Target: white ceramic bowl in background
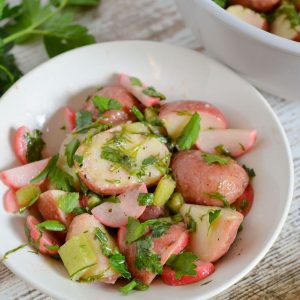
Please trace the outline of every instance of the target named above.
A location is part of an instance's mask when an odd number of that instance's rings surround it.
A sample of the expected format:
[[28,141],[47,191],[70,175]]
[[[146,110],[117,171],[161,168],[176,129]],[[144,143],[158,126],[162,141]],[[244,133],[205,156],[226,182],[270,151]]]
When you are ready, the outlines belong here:
[[177,3],[188,26],[191,28],[202,44],[213,56],[240,73],[258,87],[275,95],[286,98],[300,100],[300,43],[288,40],[257,28],[244,22],[229,14],[211,0],[176,0]]
[[[25,123],[31,128],[41,127],[44,131],[47,144],[52,153],[56,153],[60,142],[64,136],[63,131],[59,129],[63,124],[62,106],[68,105],[74,108],[79,108],[89,93],[98,87],[112,81],[115,73],[124,72],[138,77],[167,94],[168,101],[179,99],[198,99],[209,101],[221,109],[228,118],[231,127],[240,128],[256,128],[258,132],[258,140],[255,149],[240,159],[240,162],[254,168],[258,176],[254,179],[255,201],[252,210],[245,220],[244,227],[237,240],[227,255],[216,264],[216,272],[209,278],[201,283],[178,287],[170,287],[157,280],[146,292],[135,292],[129,296],[131,300],[175,299],[206,299],[215,295],[236,282],[249,272],[264,256],[278,236],[288,212],[292,196],[293,182],[293,167],[287,140],[279,121],[264,98],[250,85],[227,68],[197,52],[165,44],[142,42],[114,42],[94,45],[75,50],[59,56],[45,63],[26,75],[5,94],[0,102],[0,129],[1,151],[0,170],[17,164],[11,145],[12,131]],[[92,299],[125,300],[115,287],[97,283],[89,284],[81,284],[70,281],[62,265],[58,262],[42,256],[38,256],[23,249],[11,255],[5,263],[13,272],[37,288],[56,299],[71,300]],[[0,212],[0,255],[26,241],[23,231],[24,216],[9,215],[1,207]],[[0,183],[0,200],[7,188]]]

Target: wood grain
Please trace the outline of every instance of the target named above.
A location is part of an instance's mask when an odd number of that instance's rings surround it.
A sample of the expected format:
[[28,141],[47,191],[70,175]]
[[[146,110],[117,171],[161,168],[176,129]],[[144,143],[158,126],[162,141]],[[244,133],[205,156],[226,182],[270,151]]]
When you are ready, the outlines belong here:
[[[300,101],[292,102],[263,93],[266,98],[279,117],[287,134],[292,150],[295,167],[295,188],[293,202],[287,220],[279,237],[267,255],[250,274],[229,289],[213,299],[215,300],[232,299],[244,300],[249,299],[280,299],[295,300],[300,299],[300,176]],[[176,7],[172,0],[103,0],[101,7],[83,14],[79,21],[88,26],[99,42],[115,40],[133,40],[137,39],[162,41],[191,48],[198,49],[199,45],[190,31],[184,25]],[[0,264],[0,300],[27,300],[31,299],[40,300],[51,299],[33,288],[16,277],[2,264]],[[48,59],[41,44],[37,42],[33,44],[15,48],[14,52],[23,71],[27,72]]]

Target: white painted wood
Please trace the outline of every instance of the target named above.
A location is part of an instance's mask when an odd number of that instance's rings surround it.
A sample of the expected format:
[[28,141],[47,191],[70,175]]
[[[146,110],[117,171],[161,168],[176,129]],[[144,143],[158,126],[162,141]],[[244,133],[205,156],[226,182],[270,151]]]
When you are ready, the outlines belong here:
[[[295,191],[292,206],[286,223],[277,241],[267,255],[256,268],[241,281],[220,295],[213,300],[234,299],[300,299],[300,173],[300,94],[298,102],[292,102],[263,93],[279,117],[287,133],[292,149],[295,166]],[[191,48],[198,49],[199,45],[191,33],[184,25],[176,7],[172,0],[103,0],[101,7],[84,13],[79,20],[88,26],[99,42],[114,40],[127,40],[142,39],[162,41]],[[31,299],[40,300],[52,299],[33,288],[19,279],[0,263],[0,300],[27,300]],[[16,48],[14,52],[23,71],[26,72],[48,59],[40,43],[36,43]],[[272,206],[269,211],[272,213]]]

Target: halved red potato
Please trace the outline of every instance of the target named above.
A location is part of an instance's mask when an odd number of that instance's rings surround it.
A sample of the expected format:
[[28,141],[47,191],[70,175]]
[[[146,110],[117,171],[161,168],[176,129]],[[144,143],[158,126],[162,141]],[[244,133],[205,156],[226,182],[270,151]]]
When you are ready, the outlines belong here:
[[243,21],[256,27],[267,31],[269,26],[267,21],[265,17],[251,9],[240,5],[233,5],[231,6],[230,6],[226,9],[228,13],[238,18]]
[[246,172],[236,161],[232,160],[226,165],[215,164],[207,164],[203,158],[201,152],[197,150],[191,150],[187,151],[182,151],[174,155],[171,163],[171,167],[176,178],[177,184],[177,189],[183,196],[186,202],[190,203],[220,206],[224,206],[224,202],[211,196],[213,193],[217,193],[225,197],[229,204],[233,203],[244,191],[249,182],[249,178]]
[[[182,223],[180,223],[171,226],[167,232],[162,236],[158,238],[153,238],[153,252],[160,256],[161,260],[161,264],[164,265],[170,256],[174,254],[177,254],[183,250],[188,244],[189,236],[187,231]],[[140,270],[135,266],[136,252],[136,242],[128,245],[125,244],[126,234],[126,227],[120,227],[118,234],[118,243],[121,251],[126,257],[128,268],[134,278],[138,279],[144,283],[148,285],[151,283],[156,276],[157,275],[146,270]]]
[[[67,193],[63,191],[59,190],[50,190],[41,194],[37,203],[39,212],[41,213],[42,217],[46,220],[57,220],[61,223],[68,227],[73,219],[74,218],[74,214],[70,213],[70,214],[65,213],[64,211],[60,209],[59,205],[59,201],[60,197],[65,196]],[[79,203],[78,201],[78,205],[79,207]]]
[[120,203],[105,202],[92,209],[92,213],[96,219],[97,219],[103,224],[110,227],[120,227],[126,225],[128,222],[128,217],[139,218],[142,214],[146,208],[146,206],[141,206],[138,201],[138,197],[140,193],[147,193],[147,189],[145,184],[141,184],[140,186],[131,188],[124,193],[118,196]]
[[204,279],[210,275],[215,271],[215,267],[212,263],[208,263],[198,260],[195,262],[196,268],[195,270],[197,274],[194,276],[187,275],[183,275],[180,279],[176,278],[176,273],[172,268],[168,266],[164,266],[162,274],[162,280],[167,284],[173,286],[178,286],[185,285],[193,283],[200,281]]
[[144,106],[148,107],[153,106],[160,103],[160,99],[157,97],[149,96],[143,93],[143,91],[148,87],[141,83],[141,86],[137,85],[133,85],[131,81],[131,77],[127,75],[123,74],[119,74],[119,81],[122,86],[130,93],[136,97]]
[[27,151],[27,142],[25,138],[25,134],[30,133],[30,132],[28,128],[29,127],[23,126],[19,128],[18,128],[15,135],[14,140],[14,150],[16,155],[18,159],[22,164],[26,164],[27,162],[27,157],[26,159]]
[[14,191],[10,189],[6,191],[4,195],[3,202],[4,209],[9,213],[16,213],[21,208],[18,203],[16,197],[15,191]]
[[273,9],[276,5],[280,3],[280,0],[231,0],[230,3],[231,4],[238,4],[242,6],[250,8],[258,12],[267,12]]
[[91,267],[85,272],[81,275],[81,279],[88,280],[93,277],[98,276],[97,280],[105,283],[114,284],[116,280],[120,277],[120,274],[110,267],[109,259],[101,251],[100,243],[95,236],[95,231],[97,227],[106,235],[109,247],[113,249],[117,247],[114,240],[109,234],[105,228],[93,215],[86,214],[82,214],[75,217],[71,223],[68,230],[66,241],[70,240],[73,237],[79,235],[83,233],[89,233],[90,241],[97,256],[97,264]]
[[293,27],[291,22],[285,14],[280,14],[275,18],[271,24],[271,26],[270,30],[272,33],[285,38],[296,41],[300,41],[300,26]]
[[45,230],[41,231],[34,226],[40,223],[35,217],[29,215],[26,219],[25,226],[25,233],[30,244],[37,250],[46,255],[54,255],[58,254],[58,249],[54,249],[51,247],[60,246],[60,243],[61,244],[57,238],[50,232]]
[[[101,193],[106,195],[119,194],[123,193],[129,188],[144,182],[148,187],[158,182],[163,175],[162,170],[155,165],[142,166],[143,160],[151,156],[155,156],[160,160],[165,159],[169,157],[169,152],[166,146],[157,139],[144,133],[131,133],[127,132],[125,127],[115,127],[113,131],[106,131],[98,134],[93,137],[90,143],[83,143],[76,152],[77,155],[83,156],[83,160],[80,166],[76,163],[78,170],[78,174],[83,182],[86,184],[89,189],[97,193]],[[110,143],[120,135],[121,130],[123,130],[122,147],[121,153],[125,156],[131,157],[134,167],[134,171],[127,170],[121,165],[102,158],[103,149],[108,142]],[[146,172],[142,177],[137,174],[142,169]]]
[[[49,158],[39,161],[31,163],[4,171],[3,170],[0,174],[0,180],[6,185],[13,189],[18,189],[24,186],[29,185],[31,180],[39,174],[47,165],[49,161]],[[45,181],[38,183],[41,184]]]
[[76,115],[74,111],[70,108],[69,107],[65,107],[64,109],[65,125],[67,131],[70,132],[76,127]]
[[[214,262],[221,258],[225,254],[226,254],[229,248],[235,239],[238,229],[244,218],[242,214],[234,210],[227,208],[223,208],[212,206],[208,206],[185,204],[181,207],[180,212],[187,223],[191,217],[196,223],[196,231],[190,234],[189,250],[199,257],[199,259],[205,262]],[[219,215],[210,223],[210,218],[209,214],[217,212],[219,210]]]
[[204,152],[212,153],[216,153],[215,148],[220,145],[223,145],[226,150],[228,150],[233,157],[237,157],[242,155],[251,149],[252,149],[255,143],[257,134],[256,130],[236,129],[215,129],[213,130],[209,130],[200,132],[199,136],[196,142],[197,148]]
[[147,206],[143,213],[139,218],[140,222],[144,222],[150,219],[156,219],[165,216],[166,211],[164,207],[153,205],[149,206]]
[[122,106],[122,109],[118,110],[109,110],[103,114],[104,119],[104,123],[109,122],[114,124],[118,124],[124,121],[131,120],[135,120],[134,115],[130,111],[131,106],[139,106],[139,101],[122,86],[105,86],[95,93],[89,97],[85,105],[84,109],[91,112],[93,116],[93,120],[99,119],[99,111],[94,105],[92,100],[94,96],[101,96],[117,100]]
[[252,184],[249,184],[242,195],[233,203],[233,205],[236,209],[236,210],[244,215],[244,217],[247,216],[251,209],[253,204],[254,198],[254,190],[252,186]]
[[184,127],[186,126],[194,112],[198,112],[201,118],[201,130],[227,128],[227,122],[225,117],[221,111],[212,105],[208,103],[200,101],[194,101],[190,100],[188,101],[179,101],[167,103],[162,106],[159,114],[159,118],[163,120],[164,124],[169,136],[175,139],[180,135]]

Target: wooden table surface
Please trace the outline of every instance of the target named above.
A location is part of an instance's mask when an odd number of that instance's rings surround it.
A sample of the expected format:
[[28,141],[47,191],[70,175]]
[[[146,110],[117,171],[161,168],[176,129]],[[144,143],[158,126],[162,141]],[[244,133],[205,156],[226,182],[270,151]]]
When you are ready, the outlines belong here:
[[[288,136],[293,155],[295,167],[295,188],[293,202],[287,220],[279,237],[266,256],[253,271],[239,282],[218,296],[213,300],[234,299],[300,299],[300,161],[300,94],[298,103],[279,98],[263,93],[280,119]],[[91,32],[95,35],[98,42],[114,40],[149,40],[162,41],[199,50],[199,45],[190,31],[186,28],[176,7],[172,0],[103,0],[101,7],[94,9],[83,14],[79,21],[88,26]],[[46,300],[51,298],[43,294],[18,278],[0,263],[0,300],[15,300],[19,299],[26,300],[33,299]],[[40,43],[36,43],[16,48],[15,53],[22,69],[25,73],[48,59]]]

